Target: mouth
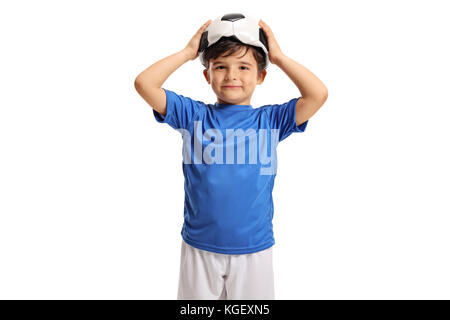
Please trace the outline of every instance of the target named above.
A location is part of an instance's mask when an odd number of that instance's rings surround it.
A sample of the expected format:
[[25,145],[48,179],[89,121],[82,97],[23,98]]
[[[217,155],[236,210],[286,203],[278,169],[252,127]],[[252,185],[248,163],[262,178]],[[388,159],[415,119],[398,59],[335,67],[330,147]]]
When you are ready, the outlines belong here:
[[242,86],[224,86],[222,87],[232,89],[236,88],[240,88]]

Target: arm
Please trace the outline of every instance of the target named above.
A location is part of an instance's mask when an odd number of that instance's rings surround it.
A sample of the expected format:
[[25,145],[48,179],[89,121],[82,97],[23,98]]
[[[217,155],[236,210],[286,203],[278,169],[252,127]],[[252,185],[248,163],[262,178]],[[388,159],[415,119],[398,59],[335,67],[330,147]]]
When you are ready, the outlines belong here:
[[135,80],[135,87],[137,91],[149,105],[153,107],[154,110],[164,116],[166,116],[167,111],[165,91],[161,87],[168,77],[177,69],[187,61],[196,59],[198,55],[198,51],[201,35],[211,22],[211,20],[209,20],[201,26],[184,49],[155,63],[139,74]]
[[302,96],[296,103],[296,121],[297,127],[312,117],[325,102],[328,96],[328,91],[324,84],[313,73],[303,66],[292,59],[283,54],[282,53],[274,63],[284,71],[295,84],[298,88]]
[[325,102],[328,96],[328,91],[324,84],[310,71],[292,59],[283,54],[279,46],[271,29],[264,21],[260,20],[259,25],[263,30],[268,38],[269,54],[269,58],[271,62],[281,68],[289,77],[293,81],[300,91],[302,97],[297,100],[295,108],[296,118],[296,125],[299,126],[308,120]]
[[184,49],[178,52],[158,61],[140,73],[135,80],[135,87],[137,91],[148,104],[157,112],[164,116],[166,115],[166,96],[164,91],[161,87],[168,77],[177,69],[186,62],[190,60],[190,54]]

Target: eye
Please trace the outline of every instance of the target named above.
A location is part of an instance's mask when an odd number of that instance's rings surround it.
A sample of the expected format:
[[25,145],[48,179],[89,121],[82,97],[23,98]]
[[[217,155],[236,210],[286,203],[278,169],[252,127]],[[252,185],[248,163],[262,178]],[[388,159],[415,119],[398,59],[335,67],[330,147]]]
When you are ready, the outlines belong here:
[[[224,66],[223,66],[218,66],[214,69],[225,68]],[[242,68],[249,69],[248,67],[242,66],[241,65]]]

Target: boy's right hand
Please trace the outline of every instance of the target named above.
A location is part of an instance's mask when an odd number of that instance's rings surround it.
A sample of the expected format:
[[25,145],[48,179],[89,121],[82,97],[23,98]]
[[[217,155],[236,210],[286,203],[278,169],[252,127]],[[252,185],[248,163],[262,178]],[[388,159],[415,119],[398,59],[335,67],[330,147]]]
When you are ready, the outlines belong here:
[[207,28],[212,21],[213,20],[209,20],[205,23],[204,23],[192,38],[185,48],[182,50],[186,52],[186,53],[189,58],[189,60],[195,60],[198,56],[198,51],[200,44],[201,37],[206,28]]

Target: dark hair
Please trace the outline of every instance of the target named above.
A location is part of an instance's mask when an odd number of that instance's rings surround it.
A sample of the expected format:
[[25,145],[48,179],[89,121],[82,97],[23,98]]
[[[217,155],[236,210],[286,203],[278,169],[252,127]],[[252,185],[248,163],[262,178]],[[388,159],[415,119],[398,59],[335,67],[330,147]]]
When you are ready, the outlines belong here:
[[254,57],[257,62],[257,76],[259,77],[261,72],[264,68],[265,64],[265,55],[264,51],[260,48],[255,46],[248,45],[240,41],[233,36],[231,37],[223,37],[217,42],[212,45],[205,50],[204,55],[205,64],[203,64],[207,70],[209,67],[209,63],[210,59],[216,59],[221,56],[226,52],[231,51],[223,57],[229,56],[239,51],[243,47],[247,48],[244,54],[247,54],[248,50],[251,50]]

